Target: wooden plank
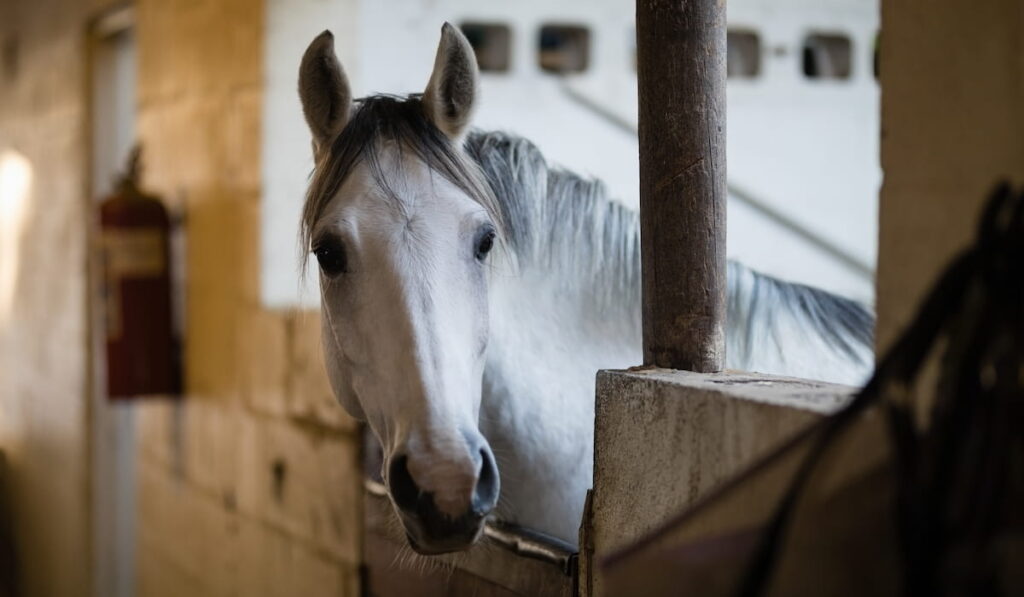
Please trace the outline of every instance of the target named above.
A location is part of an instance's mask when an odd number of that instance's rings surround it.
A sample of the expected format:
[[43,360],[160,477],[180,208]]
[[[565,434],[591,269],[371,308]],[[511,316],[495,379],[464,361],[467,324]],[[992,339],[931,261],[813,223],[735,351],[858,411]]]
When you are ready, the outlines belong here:
[[637,0],[637,49],[639,96],[639,122],[644,364],[700,372],[720,372],[724,363],[724,322],[726,311],[726,247],[725,243],[726,173],[725,133],[726,21],[724,0]]

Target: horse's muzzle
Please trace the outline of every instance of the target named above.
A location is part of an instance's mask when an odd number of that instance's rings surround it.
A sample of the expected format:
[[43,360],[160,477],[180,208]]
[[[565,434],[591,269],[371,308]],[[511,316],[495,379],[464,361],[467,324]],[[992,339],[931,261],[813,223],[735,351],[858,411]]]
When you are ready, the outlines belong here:
[[499,492],[498,472],[493,458],[488,449],[480,449],[482,459],[479,474],[466,512],[453,517],[437,508],[432,493],[423,491],[418,487],[408,470],[406,456],[392,458],[388,478],[391,495],[406,531],[410,546],[420,554],[434,555],[467,549],[476,541],[482,532],[484,521],[496,505]]

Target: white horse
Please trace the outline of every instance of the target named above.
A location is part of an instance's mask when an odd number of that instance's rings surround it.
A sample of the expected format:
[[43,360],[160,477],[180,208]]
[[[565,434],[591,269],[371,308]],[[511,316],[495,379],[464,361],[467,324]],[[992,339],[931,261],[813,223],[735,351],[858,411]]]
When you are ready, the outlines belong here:
[[[367,422],[384,449],[383,479],[413,549],[432,554],[468,548],[480,535],[484,519],[496,508],[499,517],[575,544],[586,491],[591,486],[595,372],[639,364],[641,356],[638,214],[608,199],[602,184],[551,168],[530,142],[502,133],[468,133],[477,87],[477,66],[472,48],[457,29],[446,23],[426,91],[406,97],[377,96],[354,100],[328,31],[315,38],[303,57],[298,80],[303,110],[313,136],[315,167],[303,214],[303,240],[320,264],[323,351],[330,380],[340,404],[352,415]],[[804,286],[777,281],[730,262],[728,293],[728,367],[857,384],[870,371],[872,315],[859,304]]]

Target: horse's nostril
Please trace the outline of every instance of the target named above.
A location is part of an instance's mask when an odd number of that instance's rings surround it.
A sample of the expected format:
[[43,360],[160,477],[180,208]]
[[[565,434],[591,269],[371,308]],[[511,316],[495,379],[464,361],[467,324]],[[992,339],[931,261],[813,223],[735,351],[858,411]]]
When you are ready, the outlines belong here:
[[408,458],[403,455],[392,459],[389,469],[388,481],[392,497],[399,508],[408,511],[414,511],[421,492],[408,470]]
[[474,515],[481,517],[489,513],[494,507],[497,501],[499,492],[499,479],[497,469],[493,457],[488,449],[481,449],[481,466],[479,476],[472,499],[472,510]]

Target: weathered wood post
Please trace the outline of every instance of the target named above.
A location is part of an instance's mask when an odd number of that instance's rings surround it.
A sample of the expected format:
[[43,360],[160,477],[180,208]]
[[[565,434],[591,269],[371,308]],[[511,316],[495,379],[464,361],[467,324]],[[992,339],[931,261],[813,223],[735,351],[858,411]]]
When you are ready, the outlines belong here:
[[639,132],[644,364],[700,372],[721,371],[724,363],[724,324],[726,309],[726,253],[725,232],[726,190],[725,118],[726,98],[726,0],[637,0],[637,51],[639,94]]

